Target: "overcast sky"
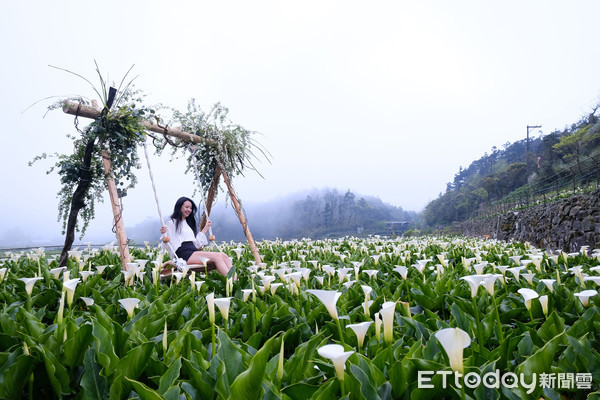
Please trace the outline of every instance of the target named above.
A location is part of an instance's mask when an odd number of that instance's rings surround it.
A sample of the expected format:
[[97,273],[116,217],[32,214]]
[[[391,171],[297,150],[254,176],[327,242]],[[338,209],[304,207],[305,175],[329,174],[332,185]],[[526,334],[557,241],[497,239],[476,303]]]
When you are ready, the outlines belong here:
[[[70,153],[73,145],[66,135],[75,133],[72,117],[57,110],[44,115],[53,98],[28,106],[47,97],[80,95],[93,98],[95,93],[85,81],[47,65],[54,65],[74,71],[97,83],[94,59],[108,78],[118,83],[132,64],[137,87],[147,93],[147,105],[161,103],[181,109],[194,97],[206,110],[217,101],[228,107],[233,121],[262,134],[257,138],[272,155],[272,163],[258,164],[265,179],[252,172],[234,182],[240,198],[247,204],[271,200],[313,188],[333,187],[379,198],[404,209],[419,211],[440,193],[459,170],[495,147],[525,138],[527,125],[541,125],[545,134],[575,122],[600,100],[600,53],[597,28],[599,1],[337,1],[109,1],[95,2],[71,1],[1,1],[0,10],[1,163],[0,238],[24,234],[34,238],[55,238],[61,244],[57,210],[58,175],[45,173],[50,160],[28,167],[29,160],[42,153]],[[176,198],[193,193],[194,177],[183,174],[184,164],[151,158],[163,212],[169,213]],[[124,200],[126,226],[158,216],[146,167],[138,171],[139,183]],[[109,201],[98,205],[97,218],[89,232],[109,232],[112,225]]]

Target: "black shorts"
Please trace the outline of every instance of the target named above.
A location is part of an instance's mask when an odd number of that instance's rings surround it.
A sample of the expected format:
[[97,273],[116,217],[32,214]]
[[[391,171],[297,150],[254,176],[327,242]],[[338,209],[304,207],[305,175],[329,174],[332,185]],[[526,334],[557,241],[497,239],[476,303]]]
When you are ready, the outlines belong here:
[[181,244],[181,245],[175,252],[178,257],[181,258],[187,262],[187,261],[191,256],[194,252],[198,251],[198,250],[192,241],[186,241]]

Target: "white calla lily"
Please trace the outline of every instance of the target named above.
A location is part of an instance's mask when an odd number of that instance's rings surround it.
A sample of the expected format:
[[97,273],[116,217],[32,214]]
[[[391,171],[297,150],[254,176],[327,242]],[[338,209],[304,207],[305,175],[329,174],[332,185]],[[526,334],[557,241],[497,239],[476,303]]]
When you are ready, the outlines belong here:
[[552,294],[554,290],[553,288],[553,284],[557,281],[554,279],[540,279],[540,283],[541,281],[547,288]]
[[66,265],[62,267],[58,267],[50,269],[50,273],[52,274],[55,279],[59,279],[61,273],[67,269]]
[[345,363],[350,356],[355,352],[353,351],[345,351],[343,345],[333,344],[328,344],[317,349],[318,354],[322,357],[326,358],[332,361],[335,369],[337,378],[341,381],[344,381],[344,375]]
[[215,306],[214,297],[214,291],[206,296],[206,299],[208,308],[209,320],[211,324],[215,324],[215,313],[214,304]]
[[534,290],[526,288],[520,288],[517,292],[523,296],[525,305],[528,310],[531,310],[531,301],[534,299],[539,297],[539,294]]
[[80,282],[81,280],[80,278],[76,278],[74,279],[70,279],[63,283],[63,291],[66,291],[67,295],[67,303],[70,308],[73,301],[74,293],[77,286]]
[[36,277],[32,278],[19,278],[19,280],[25,283],[25,289],[28,296],[31,296],[33,289],[34,286],[36,282],[44,279],[41,277]]
[[473,299],[477,296],[478,290],[484,280],[484,279],[488,277],[488,275],[468,275],[470,276],[465,276],[460,278],[468,283],[471,291],[471,295]]
[[541,305],[542,309],[543,312],[546,317],[548,316],[548,296],[546,295],[542,295],[544,296],[540,296],[538,299]]
[[391,344],[393,340],[393,327],[395,311],[395,307],[396,303],[388,301],[383,303],[380,312],[381,318],[382,316],[384,335],[384,339],[387,344]]
[[373,322],[374,321],[365,321],[367,322],[363,322],[354,324],[350,324],[346,326],[346,328],[350,328],[354,332],[357,337],[358,346],[360,349],[363,345],[366,334],[370,326]]
[[218,298],[214,299],[214,305],[216,305],[221,313],[223,319],[227,324],[231,301],[231,297],[227,297],[223,298]]
[[574,295],[578,297],[583,305],[586,307],[589,306],[589,298],[595,296],[599,293],[595,290],[585,290],[583,291],[578,293],[574,293]]
[[121,305],[126,311],[129,319],[133,318],[134,314],[134,310],[138,305],[140,301],[140,299],[136,298],[123,298],[125,299],[120,299],[118,300]]
[[318,290],[312,289],[305,291],[317,297],[325,306],[332,318],[337,321],[338,319],[338,314],[336,304],[339,298],[341,297],[342,293],[340,292],[328,290]]
[[459,328],[446,328],[435,333],[436,337],[446,352],[449,360],[451,369],[462,374],[464,371],[464,363],[463,356],[464,348],[470,345],[471,339],[468,333]]
[[398,273],[399,273],[403,280],[406,280],[407,278],[408,269],[406,266],[396,265],[394,269],[392,270],[394,271]]

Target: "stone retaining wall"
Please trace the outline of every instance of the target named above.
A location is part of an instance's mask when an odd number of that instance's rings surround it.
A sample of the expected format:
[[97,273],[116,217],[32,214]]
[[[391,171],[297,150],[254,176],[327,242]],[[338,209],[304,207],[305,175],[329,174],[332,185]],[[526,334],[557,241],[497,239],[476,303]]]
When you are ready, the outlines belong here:
[[579,251],[581,245],[587,245],[591,248],[600,248],[600,189],[589,194],[577,195],[551,203],[541,205],[518,211],[512,211],[502,215],[479,220],[457,223],[452,226],[455,231],[469,236],[487,236],[501,240],[508,241],[513,240],[523,242],[528,242],[537,247],[553,250],[561,250],[569,252]]

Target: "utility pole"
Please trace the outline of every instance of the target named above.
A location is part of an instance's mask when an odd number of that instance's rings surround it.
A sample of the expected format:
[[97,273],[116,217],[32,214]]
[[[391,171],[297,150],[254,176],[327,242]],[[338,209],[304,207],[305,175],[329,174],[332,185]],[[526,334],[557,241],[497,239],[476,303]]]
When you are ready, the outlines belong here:
[[529,163],[530,165],[529,158],[529,135],[530,129],[531,129],[541,128],[541,125],[537,125],[533,126],[527,125],[527,130],[526,149],[526,167],[528,175],[529,173]]

